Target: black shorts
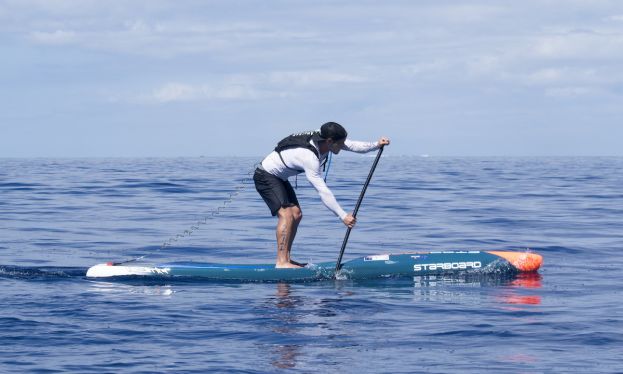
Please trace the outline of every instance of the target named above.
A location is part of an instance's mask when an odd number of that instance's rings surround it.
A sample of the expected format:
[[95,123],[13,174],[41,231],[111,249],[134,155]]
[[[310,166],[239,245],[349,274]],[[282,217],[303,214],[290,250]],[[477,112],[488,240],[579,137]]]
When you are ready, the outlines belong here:
[[290,181],[285,181],[271,174],[264,170],[257,168],[255,171],[253,179],[254,179],[256,189],[263,199],[269,208],[273,216],[277,215],[280,208],[299,206],[299,203],[294,190],[289,182]]

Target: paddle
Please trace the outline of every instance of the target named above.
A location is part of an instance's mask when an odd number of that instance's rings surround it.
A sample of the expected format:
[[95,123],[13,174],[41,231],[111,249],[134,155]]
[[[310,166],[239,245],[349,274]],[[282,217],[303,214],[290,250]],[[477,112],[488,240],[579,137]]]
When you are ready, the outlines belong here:
[[[359,197],[352,215],[356,218],[359,209],[368,186],[379,161],[385,145],[381,145],[365,183]],[[352,227],[348,227],[345,235],[339,256],[336,265],[335,271],[336,276],[341,267],[341,263],[342,259],[350,234]]]

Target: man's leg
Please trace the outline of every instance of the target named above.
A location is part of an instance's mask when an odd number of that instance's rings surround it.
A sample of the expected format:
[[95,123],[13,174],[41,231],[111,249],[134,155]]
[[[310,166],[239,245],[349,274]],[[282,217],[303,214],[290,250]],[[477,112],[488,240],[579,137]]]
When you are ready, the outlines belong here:
[[[287,251],[290,255],[293,243],[293,242],[297,233],[298,226],[302,219],[302,214],[301,210],[299,206],[294,206],[290,208],[292,209],[293,222],[293,228],[288,245],[289,250]],[[290,263],[291,263],[298,266],[304,266],[301,263],[294,261],[290,258]]]
[[291,247],[299,224],[302,217],[302,215],[299,207],[294,206],[292,207],[284,207],[280,208],[277,214],[278,216],[278,220],[276,232],[277,246],[277,255],[276,268],[297,268],[301,266],[291,263],[290,256]]

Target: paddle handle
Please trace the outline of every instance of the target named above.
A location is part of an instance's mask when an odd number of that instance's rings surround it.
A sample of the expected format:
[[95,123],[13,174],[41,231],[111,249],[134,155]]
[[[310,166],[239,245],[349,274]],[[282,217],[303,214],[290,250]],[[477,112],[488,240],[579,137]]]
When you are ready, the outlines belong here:
[[[384,149],[384,145],[381,145],[378,152],[364,185],[360,194],[352,215],[356,218],[356,216],[361,205],[364,196],[373,175]],[[348,227],[344,238],[339,256],[337,261],[335,270],[336,274],[341,268],[341,263],[350,234],[352,227]]]

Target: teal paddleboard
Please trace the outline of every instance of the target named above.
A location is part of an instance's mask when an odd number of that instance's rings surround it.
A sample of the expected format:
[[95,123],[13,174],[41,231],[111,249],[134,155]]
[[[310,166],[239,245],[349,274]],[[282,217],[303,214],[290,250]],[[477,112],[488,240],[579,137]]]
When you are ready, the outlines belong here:
[[193,277],[211,280],[256,282],[277,281],[310,281],[335,278],[342,279],[365,279],[454,273],[455,274],[474,272],[490,273],[495,272],[532,272],[538,270],[542,262],[542,257],[536,253],[501,251],[445,251],[441,252],[419,252],[399,254],[381,254],[362,257],[344,262],[340,271],[335,275],[335,262],[326,262],[315,264],[309,264],[301,268],[275,268],[275,264],[228,264],[189,262],[176,262],[157,264],[124,263],[118,264],[110,262],[93,266],[87,271],[87,277],[94,278],[129,277]]

